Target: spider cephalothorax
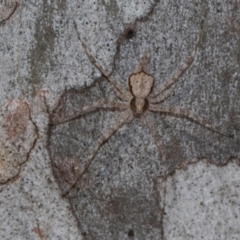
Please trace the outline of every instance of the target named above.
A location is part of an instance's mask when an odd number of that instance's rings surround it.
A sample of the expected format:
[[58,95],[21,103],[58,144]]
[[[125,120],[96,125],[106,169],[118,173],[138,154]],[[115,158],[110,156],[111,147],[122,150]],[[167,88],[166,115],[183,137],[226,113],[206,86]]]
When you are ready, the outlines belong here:
[[133,97],[130,102],[130,104],[131,108],[136,116],[140,115],[142,113],[147,110],[148,106],[148,102],[147,98],[148,96],[151,92],[153,86],[154,80],[153,76],[149,74],[148,74],[142,70],[141,72],[131,74],[129,77],[129,89]]

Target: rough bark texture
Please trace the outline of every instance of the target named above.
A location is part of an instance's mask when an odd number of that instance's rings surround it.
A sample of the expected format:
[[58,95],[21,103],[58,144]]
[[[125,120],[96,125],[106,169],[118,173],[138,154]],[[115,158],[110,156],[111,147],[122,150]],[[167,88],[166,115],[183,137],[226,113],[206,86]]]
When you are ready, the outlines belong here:
[[[240,5],[239,1],[126,1],[21,1],[0,1],[0,61],[1,137],[1,149],[0,154],[1,208],[0,213],[4,220],[0,224],[1,239],[166,239],[238,239],[240,188],[237,180],[240,156],[240,15]],[[171,96],[162,104],[166,106],[179,106],[190,110],[218,125],[232,137],[227,137],[210,130],[186,118],[152,112],[152,117],[156,126],[154,130],[161,140],[166,153],[166,167],[150,131],[145,122],[138,118],[118,129],[99,149],[91,164],[83,176],[68,193],[63,196],[75,180],[100,137],[121,118],[122,113],[116,109],[98,109],[81,115],[78,111],[81,107],[103,99],[117,101],[112,87],[89,60],[74,28],[74,22],[93,56],[109,71],[119,84],[128,89],[128,77],[136,68],[141,54],[146,50],[150,53],[149,72],[155,78],[154,89],[169,79],[186,60],[193,48],[197,33],[201,31],[200,40],[195,60],[191,66],[178,80]],[[15,109],[6,107],[14,101]],[[64,124],[51,124],[64,119]],[[15,212],[21,212],[17,217]]]

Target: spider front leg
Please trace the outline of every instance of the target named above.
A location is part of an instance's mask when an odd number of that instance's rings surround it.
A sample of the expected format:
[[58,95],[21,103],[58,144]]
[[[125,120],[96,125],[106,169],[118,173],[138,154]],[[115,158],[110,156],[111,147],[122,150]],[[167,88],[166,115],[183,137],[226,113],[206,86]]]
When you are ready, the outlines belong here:
[[154,101],[153,99],[170,87],[175,84],[181,75],[190,67],[194,60],[196,52],[200,37],[200,33],[199,31],[196,42],[195,43],[194,48],[192,52],[188,58],[188,59],[185,64],[183,64],[180,68],[173,76],[173,77],[168,80],[164,83],[158,88],[153,92],[150,94],[149,99],[150,101]]
[[91,164],[99,149],[103,144],[105,142],[113,135],[113,133],[117,131],[123,124],[128,123],[132,121],[133,117],[132,111],[129,109],[125,111],[123,116],[122,117],[117,123],[117,124],[113,126],[98,139],[96,144],[94,148],[93,147],[92,152],[87,159],[80,173],[74,182],[64,194],[63,192],[63,196],[66,196],[77,183],[81,178],[87,170]]
[[89,59],[93,64],[107,79],[112,86],[114,90],[114,91],[119,98],[124,101],[129,101],[132,96],[131,96],[130,92],[129,92],[120,85],[112,78],[111,73],[110,73],[102,67],[102,66],[93,56],[90,52],[86,44],[82,39],[78,30],[77,27],[76,23],[74,21],[74,26],[77,33],[79,39]]
[[149,104],[149,111],[164,113],[170,114],[179,117],[183,117],[190,120],[195,122],[215,132],[224,136],[232,138],[234,136],[232,135],[227,133],[222,130],[221,127],[218,126],[213,123],[207,119],[198,115],[195,113],[187,109],[181,108],[177,106],[173,107],[161,106],[156,106],[152,104]]
[[129,103],[125,102],[118,102],[105,100],[102,100],[94,102],[92,104],[84,106],[83,107],[71,112],[67,114],[69,118],[65,119],[65,116],[62,116],[56,115],[56,117],[54,117],[54,112],[53,115],[51,123],[53,125],[57,125],[65,123],[69,121],[77,119],[80,115],[85,114],[100,108],[115,109],[120,111],[129,108]]

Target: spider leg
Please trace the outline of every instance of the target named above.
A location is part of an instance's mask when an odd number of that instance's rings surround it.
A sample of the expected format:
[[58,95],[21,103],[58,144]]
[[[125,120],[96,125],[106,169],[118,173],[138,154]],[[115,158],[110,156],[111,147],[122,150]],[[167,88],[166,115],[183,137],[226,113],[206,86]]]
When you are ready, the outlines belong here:
[[92,152],[88,157],[83,167],[81,172],[78,176],[75,181],[63,195],[64,196],[66,196],[77,183],[81,178],[87,170],[91,164],[99,149],[103,144],[105,142],[112,136],[114,132],[115,132],[124,124],[131,121],[133,117],[132,111],[128,109],[128,110],[125,111],[124,114],[120,120],[106,132],[98,139],[96,144],[92,151]]
[[90,52],[86,44],[82,39],[76,25],[75,20],[74,22],[74,26],[78,36],[78,38],[82,44],[83,47],[89,59],[93,64],[107,79],[113,87],[114,91],[118,97],[122,100],[128,101],[132,97],[131,93],[126,90],[120,85],[111,77],[111,73],[110,73],[102,67],[102,66],[93,56]]
[[[166,203],[167,183],[166,185],[167,179],[167,169],[166,154],[165,150],[163,146],[162,140],[160,139],[158,133],[157,135],[156,129],[157,129],[154,122],[149,113],[150,112],[146,112],[143,116],[148,126],[154,140],[158,148],[160,154],[162,158],[163,170],[162,178],[163,180],[162,184],[163,194],[162,201],[162,205],[160,209],[161,219],[161,224],[162,236],[164,240],[164,234],[163,221],[164,211]],[[155,189],[158,189],[158,187],[155,187]],[[156,178],[155,181],[153,182],[156,182]]]
[[225,132],[218,126],[213,123],[207,119],[198,115],[192,111],[191,111],[187,109],[181,108],[177,106],[173,107],[161,106],[155,106],[152,104],[150,104],[149,107],[149,111],[164,113],[171,114],[179,117],[183,117],[187,119],[195,122],[217,133],[231,138],[233,137],[232,135]]
[[173,76],[173,77],[169,79],[158,88],[154,92],[150,94],[150,98],[153,98],[157,96],[177,82],[177,81],[179,78],[191,65],[193,63],[196,52],[197,47],[199,42],[200,37],[200,33],[199,31],[196,42],[195,43],[194,48],[192,52],[188,58],[188,59]]
[[143,116],[151,133],[156,144],[159,150],[159,152],[162,158],[163,168],[163,175],[165,178],[167,174],[166,167],[166,153],[164,148],[163,145],[162,141],[159,137],[156,131],[157,127],[156,127],[154,122],[148,111],[147,111]]
[[56,116],[57,120],[55,120],[54,116],[54,112],[52,118],[51,125],[57,125],[65,123],[69,121],[77,119],[81,114],[85,114],[89,112],[93,111],[97,109],[102,108],[121,110],[127,110],[125,109],[129,108],[129,103],[125,102],[118,102],[105,100],[102,100],[94,102],[92,104],[84,106],[83,107],[69,113],[68,112],[68,117],[66,120],[64,115],[59,117],[59,115]]
[[148,98],[149,103],[154,103],[152,104],[160,103],[164,101],[170,96],[171,96],[174,90],[174,86],[170,87],[170,88],[165,90],[161,95],[157,96],[154,98]]

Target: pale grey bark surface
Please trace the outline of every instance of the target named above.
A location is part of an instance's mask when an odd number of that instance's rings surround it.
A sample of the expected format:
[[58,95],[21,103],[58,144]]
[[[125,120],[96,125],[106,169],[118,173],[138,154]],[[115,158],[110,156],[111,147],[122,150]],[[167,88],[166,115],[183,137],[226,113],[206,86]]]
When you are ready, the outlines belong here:
[[[110,0],[92,1],[12,1],[0,1],[0,101],[1,105],[0,176],[0,239],[7,239],[219,239],[239,239],[240,197],[239,172],[240,144],[240,1],[140,1],[114,1]],[[192,65],[177,82],[173,94],[164,104],[168,106],[178,106],[191,110],[218,125],[233,138],[225,137],[187,119],[155,113],[151,115],[156,125],[155,130],[161,139],[166,153],[168,176],[166,180],[166,195],[164,195],[163,163],[155,142],[146,124],[138,118],[120,128],[99,150],[83,179],[63,198],[63,194],[74,179],[74,172],[81,168],[94,147],[98,138],[122,117],[119,111],[97,110],[59,126],[47,125],[54,119],[75,117],[72,113],[80,107],[102,99],[117,100],[110,85],[89,60],[77,36],[74,26],[74,21],[89,50],[123,87],[128,87],[127,78],[136,68],[141,54],[146,50],[150,52],[149,73],[155,77],[155,88],[166,81],[186,60],[193,48],[198,32],[201,31],[200,40],[195,60]]]

